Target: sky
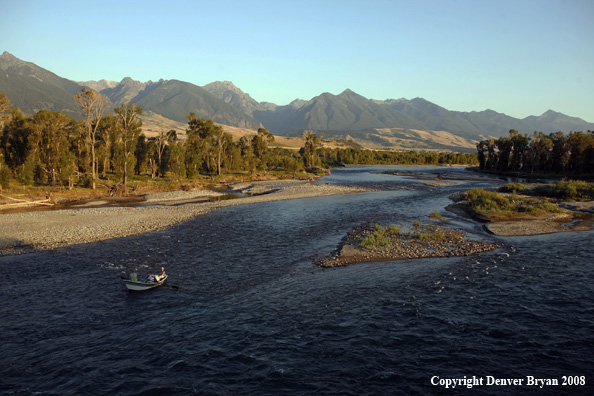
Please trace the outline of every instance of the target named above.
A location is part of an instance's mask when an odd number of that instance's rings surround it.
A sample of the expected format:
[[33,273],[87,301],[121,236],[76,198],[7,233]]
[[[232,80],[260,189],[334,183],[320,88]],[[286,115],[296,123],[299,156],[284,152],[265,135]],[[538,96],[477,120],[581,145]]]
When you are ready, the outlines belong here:
[[106,80],[119,81],[127,76],[140,81],[176,79],[202,86],[215,81],[230,81],[257,100],[284,105],[298,98],[308,100],[325,92],[338,94],[348,88],[369,99],[424,98],[449,110],[464,111],[494,110],[519,118],[541,114],[550,109],[594,123],[594,0],[374,0],[352,1],[348,0],[202,1],[177,0],[159,1],[104,0],[93,2],[84,1],[0,0],[0,53],[5,51],[73,81]]

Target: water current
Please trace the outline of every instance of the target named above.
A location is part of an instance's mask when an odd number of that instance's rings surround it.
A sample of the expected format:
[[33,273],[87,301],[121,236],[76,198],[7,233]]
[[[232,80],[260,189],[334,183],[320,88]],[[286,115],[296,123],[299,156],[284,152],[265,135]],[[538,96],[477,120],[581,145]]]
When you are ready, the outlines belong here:
[[[573,232],[525,237],[496,237],[485,232],[481,224],[446,212],[450,194],[469,188],[493,186],[504,182],[495,180],[458,180],[452,185],[432,186],[419,178],[371,173],[370,170],[401,169],[430,174],[437,172],[465,177],[469,172],[459,169],[408,167],[353,167],[335,170],[319,183],[358,185],[379,189],[373,192],[243,205],[224,208],[161,232],[16,256],[0,257],[0,395],[397,395],[420,394],[516,394],[558,395],[594,394],[594,232]],[[426,222],[435,210],[446,217],[449,227],[461,228],[474,238],[502,244],[497,250],[475,256],[356,264],[344,268],[320,269],[313,266],[310,258],[328,255],[352,227],[369,221],[395,225],[416,220]],[[128,293],[120,278],[136,267],[141,272],[165,266],[169,277],[166,285],[147,292]],[[443,379],[484,378],[483,386],[445,388]],[[527,377],[558,380],[559,386],[528,386]],[[487,385],[488,379],[523,379],[523,385]],[[586,385],[562,385],[563,376],[574,377]]]

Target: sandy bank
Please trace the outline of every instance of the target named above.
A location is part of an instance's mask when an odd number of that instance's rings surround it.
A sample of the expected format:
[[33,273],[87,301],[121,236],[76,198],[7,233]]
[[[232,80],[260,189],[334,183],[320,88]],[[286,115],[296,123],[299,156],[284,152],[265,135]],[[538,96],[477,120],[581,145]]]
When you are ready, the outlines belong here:
[[95,207],[91,205],[82,208],[39,212],[0,214],[0,255],[18,254],[76,244],[88,243],[140,234],[164,229],[217,209],[228,206],[280,200],[360,192],[359,188],[319,184],[298,180],[278,180],[237,184],[232,186],[233,192],[259,195],[227,200],[207,202],[197,202],[201,198],[212,198],[223,194],[205,190],[182,191],[147,194],[144,202],[132,207]]

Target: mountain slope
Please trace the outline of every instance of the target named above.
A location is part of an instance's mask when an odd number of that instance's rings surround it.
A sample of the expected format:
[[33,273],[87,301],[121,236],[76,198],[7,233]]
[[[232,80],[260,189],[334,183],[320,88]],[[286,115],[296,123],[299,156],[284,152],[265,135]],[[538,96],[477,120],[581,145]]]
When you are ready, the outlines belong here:
[[146,109],[162,115],[173,120],[186,122],[190,112],[194,112],[197,116],[212,120],[218,123],[243,128],[256,129],[261,125],[250,116],[217,98],[201,87],[177,80],[162,80],[156,83],[148,84],[145,90],[141,91],[131,101]]
[[594,123],[587,123],[583,120],[576,117],[572,117],[556,112],[552,110],[548,110],[540,116],[530,116],[523,119],[522,121],[533,127],[535,131],[550,132],[565,131],[563,132],[594,130]]
[[135,103],[147,111],[151,111],[169,119],[180,122],[187,122],[187,117],[191,111],[198,116],[223,124],[242,128],[257,129],[261,124],[245,113],[226,103],[202,88],[193,84],[177,80],[161,80],[157,82],[150,81],[143,83],[127,77],[115,86],[103,89],[99,92],[106,96],[117,105],[128,103]]
[[466,112],[452,111],[421,98],[408,99],[370,100],[348,89],[338,95],[324,93],[307,101],[298,99],[285,106],[257,101],[230,82],[214,82],[203,87],[177,80],[163,80],[143,83],[127,77],[118,83],[104,80],[76,83],[60,77],[49,71],[5,52],[0,57],[0,93],[4,93],[12,104],[30,115],[44,109],[63,112],[79,119],[83,117],[73,97],[85,86],[98,90],[115,104],[136,103],[157,120],[161,117],[180,123],[186,123],[189,112],[224,125],[251,130],[264,126],[276,135],[296,136],[307,130],[341,139],[353,139],[367,147],[380,148],[424,148],[429,149],[472,148],[477,141],[489,137],[506,136],[511,128],[527,134],[540,130],[545,133],[594,130],[594,124],[550,110],[541,115],[519,119],[491,110]]
[[73,98],[82,88],[79,84],[63,78],[32,63],[22,61],[5,51],[0,57],[0,93],[4,93],[14,107],[20,108],[25,114],[33,114],[41,110],[59,111],[77,118],[81,117],[80,109]]
[[226,81],[218,81],[206,85],[202,87],[213,95],[235,108],[251,116],[253,116],[254,111],[259,111],[273,109],[277,106],[270,103],[259,103],[248,94],[236,87],[232,82]]

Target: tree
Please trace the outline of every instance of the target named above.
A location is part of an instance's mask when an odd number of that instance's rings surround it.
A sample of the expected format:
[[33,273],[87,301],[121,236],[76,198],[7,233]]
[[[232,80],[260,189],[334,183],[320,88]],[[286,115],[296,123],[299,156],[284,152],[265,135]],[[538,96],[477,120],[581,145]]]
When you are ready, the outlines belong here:
[[[153,139],[155,144],[155,150],[157,157],[157,164],[159,170],[163,169],[163,155],[169,139],[173,136],[177,137],[176,131],[172,129],[167,132],[161,127],[159,131],[159,135]],[[164,176],[164,173],[162,171],[161,176]]]
[[132,154],[135,150],[136,143],[141,132],[142,121],[139,117],[142,113],[142,108],[141,108],[135,104],[124,104],[114,109],[118,122],[119,141],[121,145],[120,159],[123,170],[123,183],[124,191],[126,191],[127,186],[128,166],[134,167],[134,156]]
[[251,142],[255,156],[259,160],[260,168],[264,169],[266,161],[266,156],[268,152],[268,144],[274,142],[274,136],[267,129],[263,128],[259,128],[256,135],[253,136]]
[[12,107],[10,103],[4,94],[0,94],[0,137],[2,136],[2,132],[4,128],[10,121],[12,117],[11,118],[11,113]]
[[27,159],[35,169],[35,174],[38,181],[43,182],[47,181],[53,185],[57,182],[61,182],[63,184],[70,179],[75,170],[75,161],[74,156],[70,150],[71,141],[76,134],[77,128],[77,122],[70,117],[62,113],[43,110],[35,114],[31,121],[30,133],[28,139],[28,152]]
[[312,168],[319,165],[318,149],[321,147],[321,137],[317,137],[317,135],[310,130],[303,132],[302,136],[305,140],[305,143],[301,150],[306,168]]
[[145,134],[140,134],[137,140],[134,155],[136,159],[135,172],[137,175],[141,175],[146,169],[147,162],[149,161],[149,143],[146,138]]
[[254,177],[255,173],[255,161],[253,149],[252,144],[252,140],[255,135],[245,135],[240,138],[239,142],[239,146],[241,151],[241,156],[243,160],[243,166],[242,164],[243,169],[249,170],[252,178]]
[[[11,111],[12,107],[10,103],[4,94],[0,94],[0,171],[5,179],[9,174],[2,168],[7,166],[4,163],[4,143],[3,145],[4,137],[4,130],[10,121],[12,117]],[[6,178],[5,184],[8,185],[8,182]],[[1,183],[0,186],[1,189]]]
[[100,155],[102,157],[103,163],[101,171],[102,173],[102,177],[105,178],[106,172],[110,171],[113,154],[113,146],[117,128],[118,120],[112,113],[110,115],[102,119],[98,132],[98,136],[100,143],[100,148],[102,148]]
[[202,118],[196,118],[195,113],[190,113],[188,117],[189,118],[188,127],[186,131],[188,137],[186,143],[186,160],[188,176],[192,177],[198,174],[201,168],[208,173],[213,172],[215,162],[217,172],[220,172],[220,165],[224,141],[222,127],[216,124],[211,120],[205,120]]
[[76,95],[75,99],[79,105],[85,116],[85,121],[86,139],[91,155],[91,167],[92,187],[94,190],[96,186],[95,181],[97,177],[97,166],[95,154],[96,134],[106,106],[108,102],[108,99],[93,90],[83,88],[81,92]]

